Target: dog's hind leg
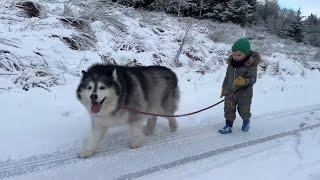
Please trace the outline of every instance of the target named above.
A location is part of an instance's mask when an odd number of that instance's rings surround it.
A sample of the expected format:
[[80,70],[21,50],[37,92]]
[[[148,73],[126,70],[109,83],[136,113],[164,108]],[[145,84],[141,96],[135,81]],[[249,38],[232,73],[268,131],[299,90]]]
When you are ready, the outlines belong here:
[[154,133],[155,125],[156,127],[157,116],[153,116],[149,118],[148,117],[147,124],[145,129],[145,133],[148,137],[148,135],[152,135]]
[[[165,95],[162,101],[162,107],[165,113],[171,115],[175,114],[175,113],[178,108],[178,104],[180,96],[179,89],[177,85],[175,88],[169,88],[166,97]],[[169,127],[171,132],[175,132],[177,129],[177,122],[175,117],[167,117],[167,118],[169,122]]]
[[141,147],[145,140],[145,135],[143,131],[144,127],[143,125],[143,121],[141,120],[135,120],[130,122],[130,128],[132,137],[131,137],[132,139],[130,144],[131,148],[135,149]]
[[169,117],[167,118],[169,122],[169,127],[171,132],[175,132],[176,131],[178,126],[177,123],[176,118],[172,117]]
[[87,158],[93,155],[94,153],[97,149],[100,143],[104,137],[105,134],[107,130],[107,128],[103,126],[98,124],[97,124],[93,119],[92,124],[91,136],[87,145],[84,151],[82,151],[79,155],[79,157],[83,158]]

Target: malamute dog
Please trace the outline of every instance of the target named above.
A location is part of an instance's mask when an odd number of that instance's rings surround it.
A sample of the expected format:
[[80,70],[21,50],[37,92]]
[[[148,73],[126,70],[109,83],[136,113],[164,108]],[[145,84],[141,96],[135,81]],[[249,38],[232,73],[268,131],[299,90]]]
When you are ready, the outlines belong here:
[[[79,156],[85,158],[93,155],[99,144],[103,138],[108,128],[125,124],[129,124],[132,138],[131,143],[131,148],[137,148],[141,146],[145,138],[145,134],[148,135],[152,134],[156,123],[157,116],[148,116],[122,108],[129,107],[140,111],[161,114],[173,115],[177,109],[180,96],[177,77],[175,73],[166,67],[158,66],[150,66],[130,67],[114,65],[97,64],[92,66],[86,71],[82,71],[83,76],[77,90],[77,96],[79,100],[86,108],[91,116],[92,126],[91,136],[85,149]],[[170,131],[176,131],[177,127],[177,123],[175,118],[167,118],[169,122]],[[143,125],[146,118],[148,119],[146,128],[144,129]]]

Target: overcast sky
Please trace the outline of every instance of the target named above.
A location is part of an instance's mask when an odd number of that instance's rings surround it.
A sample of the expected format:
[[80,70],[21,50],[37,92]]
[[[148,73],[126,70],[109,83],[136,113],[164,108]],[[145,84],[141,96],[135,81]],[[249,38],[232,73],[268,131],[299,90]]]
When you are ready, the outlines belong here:
[[302,14],[304,15],[308,15],[312,13],[318,15],[316,16],[320,17],[320,0],[278,0],[279,3],[282,8],[291,8],[295,10],[296,10],[299,8],[303,9],[302,10]]
[[[316,14],[319,18],[320,16],[320,0],[278,0],[279,3],[282,8],[290,8],[296,10],[298,10],[300,7],[302,10],[302,14],[305,15],[310,15],[311,13]],[[263,2],[265,0],[258,0]]]

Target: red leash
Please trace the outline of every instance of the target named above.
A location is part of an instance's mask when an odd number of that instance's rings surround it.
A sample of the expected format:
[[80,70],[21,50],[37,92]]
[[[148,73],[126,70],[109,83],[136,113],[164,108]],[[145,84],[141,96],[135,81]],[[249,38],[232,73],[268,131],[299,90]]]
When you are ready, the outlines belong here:
[[226,100],[224,99],[212,105],[207,107],[190,113],[174,115],[169,115],[153,113],[146,112],[140,111],[136,109],[124,106],[122,106],[122,109],[125,109],[129,111],[138,113],[148,115],[150,115],[162,117],[183,117],[188,116],[199,113],[203,111],[207,110],[216,106],[220,104]]
[[[123,109],[133,112],[148,115],[163,117],[183,117],[193,115],[204,111],[212,108],[220,104],[226,100],[224,99],[212,105],[202,109],[192,112],[184,114],[172,115],[161,114],[153,113],[146,112],[138,110],[137,109],[125,106],[122,106],[122,110]],[[244,89],[248,88],[249,86],[247,87],[238,89],[234,91],[228,95],[227,95],[224,97],[229,97],[234,95],[237,92]]]

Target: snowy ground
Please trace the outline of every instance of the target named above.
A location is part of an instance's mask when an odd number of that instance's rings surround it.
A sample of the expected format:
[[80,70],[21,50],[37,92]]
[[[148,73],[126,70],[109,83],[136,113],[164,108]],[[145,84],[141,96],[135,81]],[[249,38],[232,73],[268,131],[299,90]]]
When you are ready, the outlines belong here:
[[[9,120],[1,126],[1,131],[0,142],[7,145],[1,148],[1,153],[0,157],[2,161],[19,159],[42,153],[48,153],[72,149],[81,149],[84,140],[88,137],[90,130],[90,120],[86,111],[77,100],[75,95],[76,83],[70,85],[53,88],[52,92],[47,92],[41,89],[33,89],[27,92],[8,92],[0,94],[0,99],[3,99],[5,104],[2,105],[1,114],[3,119]],[[320,99],[316,96],[318,89],[313,86],[315,80],[311,77],[306,79],[300,79],[301,83],[289,88],[283,92],[280,89],[269,87],[274,85],[274,81],[266,79],[260,79],[256,88],[254,101],[252,106],[254,115],[262,114],[279,110],[299,107],[307,105],[318,104]],[[219,101],[220,82],[215,82],[215,75],[209,75],[201,80],[196,84],[192,83],[189,84],[187,80],[183,81],[183,74],[180,75],[181,79],[182,99],[179,113],[189,112],[212,104]],[[223,106],[219,105],[217,108],[189,117],[179,119],[180,128],[197,126],[202,124],[223,122]],[[190,97],[190,93],[195,95]]]
[[[319,105],[313,105],[300,108],[274,112],[255,117],[254,128],[248,133],[242,133],[238,122],[232,135],[220,135],[215,130],[224,123],[209,123],[205,125],[198,125],[195,127],[184,128],[173,134],[168,132],[162,125],[160,131],[157,135],[149,137],[145,145],[136,151],[128,148],[129,141],[128,137],[123,136],[125,130],[119,131],[109,135],[96,156],[85,160],[77,158],[77,153],[73,151],[67,151],[35,156],[24,160],[1,163],[0,172],[0,177],[12,177],[8,179],[112,179],[116,178],[123,179],[129,179],[146,176],[145,179],[161,178],[163,175],[167,178],[173,177],[170,168],[182,168],[171,170],[176,172],[177,177],[186,178],[195,172],[195,179],[203,174],[199,172],[213,170],[216,168],[220,168],[226,171],[230,170],[227,165],[226,169],[224,164],[228,164],[233,165],[232,159],[240,160],[243,159],[241,167],[246,166],[246,158],[255,157],[262,159],[266,157],[264,152],[271,150],[277,155],[269,157],[263,161],[255,161],[254,163],[262,165],[259,167],[269,167],[270,171],[274,171],[273,177],[285,177],[289,171],[295,168],[297,173],[302,175],[309,170],[309,173],[305,176],[314,176],[318,167],[319,157],[318,153],[319,149],[320,108]],[[201,164],[207,158],[219,159],[218,164],[213,165],[212,169]],[[270,161],[279,159],[288,158],[288,160],[274,166],[270,166]],[[265,169],[257,167],[257,171],[252,172],[252,177],[259,176]],[[287,171],[282,174],[278,174],[279,169],[284,166],[288,166]],[[190,171],[183,170],[184,166],[199,167],[195,169],[186,168]],[[313,169],[308,169],[311,163],[314,165]],[[246,148],[250,148],[245,155],[240,152],[246,152]],[[218,178],[224,178],[223,174],[219,174]],[[284,151],[281,145],[286,146]],[[169,172],[164,171],[169,168]],[[280,146],[279,150],[276,146]],[[289,153],[293,151],[295,154]]]
[[236,179],[245,179],[252,180],[257,179],[262,180],[279,179],[302,180],[316,180],[320,179],[320,158],[319,154],[320,146],[320,136],[319,129],[315,129],[292,136],[249,147],[202,160],[200,161],[150,175],[138,179],[215,179],[215,178],[223,180]]
[[[88,11],[86,4],[80,6],[74,2],[67,11],[62,1],[40,1],[45,13],[42,18],[27,18],[17,13],[18,9],[9,5],[14,1],[4,0],[0,4],[0,73],[13,73],[18,75],[0,75],[0,112],[1,116],[0,137],[0,178],[9,176],[13,179],[85,179],[90,177],[108,179],[177,160],[214,150],[220,147],[228,147],[238,143],[244,142],[318,124],[320,115],[318,109],[320,100],[318,83],[320,75],[318,70],[309,70],[320,65],[316,55],[319,49],[287,41],[262,33],[257,33],[229,24],[220,24],[191,20],[193,27],[187,44],[180,58],[184,67],[172,69],[178,74],[182,94],[179,113],[189,112],[212,104],[219,101],[220,90],[226,66],[224,60],[228,55],[232,42],[241,35],[252,36],[253,47],[262,53],[264,60],[259,71],[259,78],[254,90],[252,131],[246,135],[238,131],[229,136],[219,136],[216,132],[223,124],[223,106],[189,117],[179,119],[179,131],[175,134],[169,134],[165,121],[160,122],[154,136],[150,138],[143,148],[131,151],[127,145],[127,127],[112,130],[105,139],[101,154],[91,160],[76,160],[76,154],[86,141],[90,132],[90,121],[88,115],[76,98],[75,93],[81,70],[96,62],[113,59],[121,64],[131,64],[136,58],[137,62],[145,65],[158,64],[172,67],[172,61],[179,46],[179,40],[184,35],[186,25],[190,20],[169,17],[163,14],[140,12],[120,7],[106,7],[107,16],[102,16],[102,10]],[[145,179],[175,178],[182,179],[210,179],[214,177],[220,179],[228,179],[245,176],[249,179],[299,179],[314,180],[320,178],[320,158],[318,154],[320,143],[320,132],[319,127],[301,132],[229,152],[146,176]],[[78,29],[64,24],[58,19],[62,17],[78,17],[90,14],[98,20],[87,22],[90,30]],[[94,38],[84,42],[94,45],[78,50],[71,49],[60,38],[83,34],[88,34]],[[35,161],[44,163],[25,171],[18,171]],[[37,87],[24,91],[23,86],[42,83],[42,88]],[[287,117],[277,117],[275,112],[295,114]],[[50,164],[49,157],[59,160],[56,164]],[[224,30],[238,28],[239,32],[233,33]],[[36,76],[40,72],[48,72],[45,76]],[[246,170],[247,166],[253,174],[249,174]],[[18,65],[22,70],[17,69],[12,63]],[[15,169],[20,176],[15,178]],[[33,174],[23,175],[30,170]],[[236,128],[240,126],[239,118]],[[3,65],[12,68],[5,69]],[[114,165],[121,166],[113,169]]]

